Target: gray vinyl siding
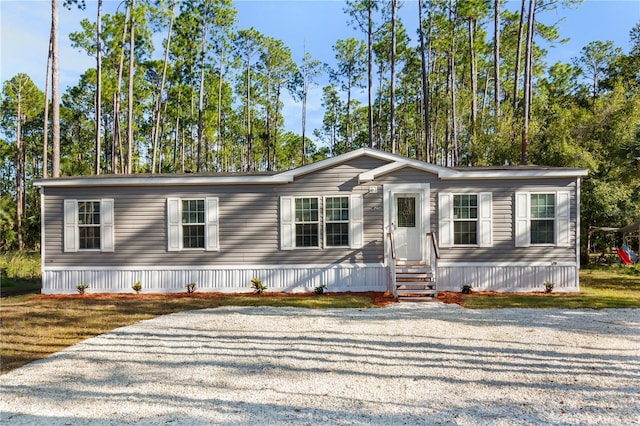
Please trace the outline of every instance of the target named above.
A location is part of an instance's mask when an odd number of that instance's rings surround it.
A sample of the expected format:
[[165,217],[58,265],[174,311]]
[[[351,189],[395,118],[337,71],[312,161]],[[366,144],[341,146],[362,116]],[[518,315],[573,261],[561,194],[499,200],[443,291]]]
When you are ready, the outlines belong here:
[[[383,185],[395,183],[430,183],[430,214],[432,230],[438,230],[437,192],[493,192],[493,246],[484,248],[454,247],[441,250],[442,262],[499,262],[576,261],[575,247],[538,247],[516,248],[513,236],[514,193],[520,191],[541,192],[563,190],[571,191],[571,236],[574,243],[576,210],[575,179],[548,179],[513,181],[500,180],[480,181],[440,181],[435,175],[412,168],[406,168],[381,176],[372,182],[358,184],[358,175],[386,164],[383,160],[362,156],[347,162],[297,177],[293,183],[268,185],[183,186],[151,187],[140,186],[112,187],[45,188],[45,266],[183,266],[348,264],[379,263],[384,262]],[[363,194],[364,232],[363,248],[355,250],[344,248],[323,248],[280,250],[280,196],[315,196],[348,195],[353,193]],[[219,251],[189,250],[167,252],[167,228],[166,201],[168,197],[191,198],[219,197]],[[65,199],[95,199],[114,198],[115,251],[111,253],[90,251],[63,252],[63,204]],[[378,192],[369,192],[370,186],[375,186]]]
[[[432,231],[438,232],[438,192],[467,193],[492,192],[492,227],[493,243],[491,247],[453,247],[440,249],[441,262],[537,262],[544,261],[573,262],[577,261],[575,248],[576,234],[576,179],[502,180],[440,181],[434,175],[413,169],[406,168],[375,180],[377,184],[412,182],[425,182],[430,184],[430,215]],[[570,231],[572,247],[554,247],[544,246],[515,247],[514,228],[514,205],[516,192],[554,192],[557,191],[570,191]]]
[[[382,194],[366,194],[368,186],[358,186],[357,176],[368,169],[381,166],[385,162],[368,158],[358,158],[353,161],[297,178],[294,183],[277,185],[249,185],[149,187],[45,188],[45,266],[156,266],[169,265],[173,266],[260,265],[294,265],[352,263],[383,263],[382,233],[377,230],[382,228],[382,210],[372,209],[374,205],[382,205]],[[280,251],[280,197],[284,195],[299,196],[311,196],[348,195],[352,193],[363,193],[364,227],[364,245],[362,249],[336,248],[308,248]],[[166,199],[171,197],[188,198],[219,197],[219,251],[189,250],[167,252]],[[95,199],[114,198],[115,249],[113,253],[86,251],[67,253],[63,252],[63,204],[65,199]]]

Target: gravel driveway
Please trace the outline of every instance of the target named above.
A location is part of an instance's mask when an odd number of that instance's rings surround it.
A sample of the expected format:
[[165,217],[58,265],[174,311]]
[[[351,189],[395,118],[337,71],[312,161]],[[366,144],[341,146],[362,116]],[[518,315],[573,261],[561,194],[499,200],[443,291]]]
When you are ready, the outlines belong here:
[[640,425],[640,310],[472,310],[436,303],[402,303],[378,309],[309,310],[294,308],[221,308],[173,314],[138,323],[85,341],[52,356],[1,376],[0,423],[14,425],[125,424],[172,425],[195,424],[348,424],[352,425],[441,424],[478,425],[549,424]]

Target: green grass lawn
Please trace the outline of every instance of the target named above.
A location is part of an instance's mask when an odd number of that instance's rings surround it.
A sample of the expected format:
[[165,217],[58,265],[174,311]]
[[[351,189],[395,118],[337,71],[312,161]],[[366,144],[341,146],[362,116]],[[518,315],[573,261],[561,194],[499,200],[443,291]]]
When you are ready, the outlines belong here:
[[473,309],[502,308],[571,308],[593,309],[616,308],[640,308],[640,268],[636,266],[635,268],[604,268],[582,269],[580,273],[580,293],[520,294],[516,293],[484,295],[478,294],[464,295],[461,302],[465,307]]

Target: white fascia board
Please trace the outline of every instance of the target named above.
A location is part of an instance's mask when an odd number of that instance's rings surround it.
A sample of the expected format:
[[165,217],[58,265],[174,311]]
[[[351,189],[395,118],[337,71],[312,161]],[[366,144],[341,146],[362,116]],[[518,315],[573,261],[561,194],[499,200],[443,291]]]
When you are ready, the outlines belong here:
[[361,148],[356,150],[317,162],[281,173],[275,176],[285,176],[294,178],[303,175],[357,158],[365,155],[374,158],[389,162],[389,165],[384,165],[376,169],[361,174],[360,182],[364,182],[369,181],[372,173],[374,177],[408,166],[436,174],[444,173],[455,174],[460,173],[454,170],[397,155],[371,148]]
[[362,173],[358,176],[358,182],[359,184],[372,181],[377,177],[391,172],[407,166],[406,162],[402,161],[396,161],[366,172]]
[[333,157],[300,167],[284,172],[280,173],[274,176],[290,178],[292,182],[297,176],[304,175],[334,165],[359,157],[365,153],[365,148],[362,148]]
[[505,170],[483,171],[457,171],[457,173],[442,173],[438,176],[443,180],[460,180],[464,179],[485,180],[514,179],[527,179],[550,178],[574,178],[588,175],[588,170],[584,169],[564,169],[550,170],[535,169],[531,170]]
[[281,184],[293,182],[293,178],[281,175],[261,176],[187,176],[165,177],[138,177],[134,176],[119,177],[117,178],[111,176],[107,178],[95,177],[88,177],[64,179],[41,179],[34,182],[34,186],[45,187],[80,187],[87,186],[91,187],[100,186],[179,186],[206,185],[263,184]]

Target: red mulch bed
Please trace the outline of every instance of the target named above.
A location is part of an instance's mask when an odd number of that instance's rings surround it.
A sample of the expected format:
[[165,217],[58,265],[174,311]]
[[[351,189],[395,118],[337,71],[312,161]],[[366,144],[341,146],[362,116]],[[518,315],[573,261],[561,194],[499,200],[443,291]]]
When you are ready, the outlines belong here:
[[[49,300],[72,299],[133,299],[142,297],[147,298],[161,299],[182,298],[215,299],[234,297],[247,297],[256,296],[256,293],[230,293],[208,292],[195,292],[190,294],[186,293],[145,293],[141,294],[125,293],[98,293],[72,294],[38,295],[31,298],[34,299]],[[373,304],[377,306],[385,306],[396,302],[388,293],[376,292],[330,292],[326,295],[347,295],[367,297],[371,299]],[[322,297],[311,292],[301,293],[265,292],[264,296],[285,298],[290,297]]]
[[[131,299],[143,297],[160,299],[181,298],[216,299],[232,297],[246,297],[255,296],[255,293],[230,293],[208,292],[195,292],[190,294],[186,293],[145,293],[141,294],[125,293],[85,293],[84,295],[76,294],[44,295],[38,295],[33,297],[33,299],[51,300],[60,299],[75,299],[79,298],[104,299]],[[326,295],[353,295],[367,297],[371,299],[373,304],[380,307],[392,304],[397,302],[388,293],[378,292],[360,292],[356,293],[348,292],[331,292]],[[463,298],[463,294],[459,292],[441,291],[438,294],[438,301],[449,304],[456,304],[464,306]],[[321,297],[312,292],[300,293],[265,292],[264,296],[273,296],[285,298],[290,297]],[[500,293],[490,292],[474,292],[474,295],[487,295],[489,296]]]

